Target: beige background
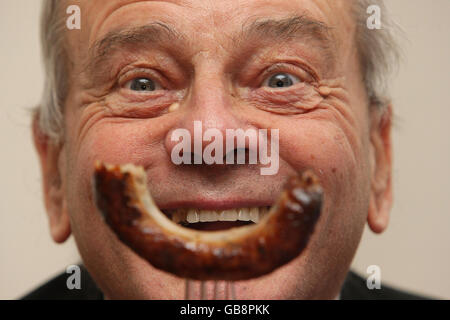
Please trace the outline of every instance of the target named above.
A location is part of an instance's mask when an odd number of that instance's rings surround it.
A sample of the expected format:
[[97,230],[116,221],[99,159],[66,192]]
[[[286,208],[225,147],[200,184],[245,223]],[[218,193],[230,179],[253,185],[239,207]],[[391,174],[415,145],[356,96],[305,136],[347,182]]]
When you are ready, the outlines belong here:
[[[395,161],[394,165],[395,205],[393,209],[390,227],[384,234],[375,237],[367,228],[352,267],[364,275],[368,266],[374,264],[380,266],[382,274],[382,283],[390,283],[400,287],[436,297],[450,299],[450,165],[450,41],[448,33],[450,29],[450,0],[390,0],[388,4],[397,20],[405,31],[408,39],[404,47],[405,61],[393,86],[393,94],[397,119],[394,135]],[[78,256],[73,239],[62,245],[56,245],[50,239],[45,213],[43,207],[38,161],[31,143],[28,108],[39,102],[43,78],[40,60],[38,37],[38,18],[40,10],[40,0],[0,0],[0,37],[1,41],[0,102],[1,181],[0,186],[0,299],[15,299],[78,260]]]

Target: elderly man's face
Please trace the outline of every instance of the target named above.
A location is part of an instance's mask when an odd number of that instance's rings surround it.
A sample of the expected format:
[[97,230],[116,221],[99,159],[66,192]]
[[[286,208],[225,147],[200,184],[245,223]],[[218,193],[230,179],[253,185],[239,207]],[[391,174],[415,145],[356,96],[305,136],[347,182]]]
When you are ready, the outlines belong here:
[[[378,233],[386,227],[390,201],[390,177],[389,116],[371,112],[368,105],[354,40],[355,30],[350,1],[304,0],[151,1],[111,0],[105,1],[81,1],[82,27],[80,31],[67,31],[69,59],[70,88],[65,108],[65,131],[62,148],[37,142],[43,163],[47,204],[54,240],[62,242],[73,232],[84,263],[108,298],[183,298],[184,281],[152,267],[119,241],[102,220],[93,203],[91,181],[95,159],[115,164],[132,163],[144,166],[149,177],[149,187],[156,202],[162,209],[178,207],[220,209],[272,204],[288,176],[305,168],[312,168],[320,177],[326,193],[324,210],[309,245],[300,257],[265,277],[236,283],[237,298],[336,298],[360,239],[365,221]],[[170,155],[175,143],[171,141],[171,133],[178,128],[186,128],[192,133],[195,120],[201,121],[204,129],[279,129],[279,170],[276,175],[262,176],[258,165],[174,165]]]

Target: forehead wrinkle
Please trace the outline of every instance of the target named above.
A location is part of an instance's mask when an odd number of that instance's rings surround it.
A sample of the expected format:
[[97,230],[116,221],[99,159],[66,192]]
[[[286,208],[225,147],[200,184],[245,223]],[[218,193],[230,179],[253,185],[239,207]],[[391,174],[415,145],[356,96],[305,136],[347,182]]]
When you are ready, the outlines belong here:
[[303,40],[316,42],[326,55],[327,60],[334,61],[337,44],[334,34],[334,28],[325,24],[325,23],[305,15],[294,15],[282,18],[260,18],[253,21],[244,23],[239,36],[234,39],[237,42],[254,41],[257,39],[265,40],[264,39],[280,41]]
[[118,49],[132,45],[156,45],[164,43],[168,43],[173,44],[175,40],[183,42],[186,42],[186,37],[177,31],[172,27],[162,22],[156,21],[146,25],[110,31],[103,37],[95,42],[89,50],[88,58],[89,57],[86,67],[89,71],[99,65],[103,60],[108,58]]

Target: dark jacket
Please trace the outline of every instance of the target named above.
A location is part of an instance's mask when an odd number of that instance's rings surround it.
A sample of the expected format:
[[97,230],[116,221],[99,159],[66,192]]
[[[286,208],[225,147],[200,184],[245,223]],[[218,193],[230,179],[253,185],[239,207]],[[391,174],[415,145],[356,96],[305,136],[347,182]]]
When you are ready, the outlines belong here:
[[[69,275],[64,272],[36,289],[22,298],[25,300],[103,300],[103,295],[94,282],[85,268],[81,265],[81,289],[68,290],[66,284],[67,279]],[[382,284],[382,288],[369,290],[366,285],[366,280],[350,270],[341,291],[340,300],[421,300],[426,298],[413,294],[401,291]]]

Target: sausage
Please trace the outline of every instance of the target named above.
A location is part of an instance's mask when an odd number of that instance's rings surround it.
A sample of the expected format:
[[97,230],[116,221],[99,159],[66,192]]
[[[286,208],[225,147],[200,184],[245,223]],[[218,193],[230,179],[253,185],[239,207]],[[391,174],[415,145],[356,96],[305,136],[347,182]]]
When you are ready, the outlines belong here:
[[183,278],[198,280],[223,280],[232,281],[249,279],[264,275],[287,263],[299,255],[307,245],[321,211],[323,193],[317,177],[309,170],[288,180],[278,199],[269,212],[259,223],[218,231],[199,231],[183,227],[171,221],[156,205],[148,192],[146,174],[143,168],[132,165],[107,165],[97,161],[93,181],[95,202],[105,221],[120,240],[155,267]]

